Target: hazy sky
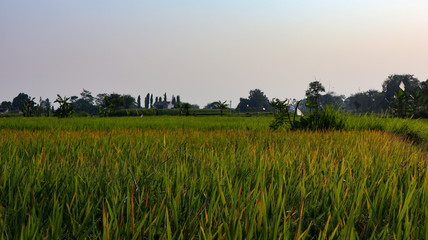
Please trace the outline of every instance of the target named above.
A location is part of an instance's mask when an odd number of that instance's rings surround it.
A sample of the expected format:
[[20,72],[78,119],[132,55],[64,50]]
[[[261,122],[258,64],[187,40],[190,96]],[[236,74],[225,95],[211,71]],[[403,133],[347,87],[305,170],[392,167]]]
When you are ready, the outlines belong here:
[[159,97],[164,94],[181,96],[182,101],[198,104],[202,107],[209,102],[220,100],[232,100],[234,108],[238,103],[239,97],[247,97],[251,89],[260,88],[270,98],[303,98],[308,84],[316,79],[322,82],[326,88],[347,96],[360,90],[379,89],[389,74],[413,73],[419,80],[428,80],[428,0],[307,0],[298,1],[276,0],[126,0],[0,0],[0,101],[10,101],[21,91],[31,96],[55,99],[57,93],[68,96],[77,95],[85,88],[95,95],[104,92],[146,96],[147,91]]

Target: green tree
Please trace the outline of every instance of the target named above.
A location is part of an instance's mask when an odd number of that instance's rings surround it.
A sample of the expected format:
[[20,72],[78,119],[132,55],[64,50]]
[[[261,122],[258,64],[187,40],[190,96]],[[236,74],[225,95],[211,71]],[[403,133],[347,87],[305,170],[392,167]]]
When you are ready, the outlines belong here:
[[190,108],[193,106],[189,103],[185,102],[186,103],[182,103],[181,105],[183,109],[186,116],[189,116],[190,114]]
[[145,108],[148,109],[150,105],[150,95],[148,92],[147,95],[146,94],[144,105],[145,103]]
[[138,95],[137,102],[137,108],[141,108],[141,99],[140,95]]
[[0,108],[6,109],[10,111],[11,109],[12,111],[12,102],[8,101],[4,101],[0,104]]
[[66,118],[71,116],[74,110],[69,98],[65,97],[64,98],[57,94],[57,98],[54,102],[59,104],[59,106],[57,110],[55,111],[55,115],[60,118]]
[[153,94],[151,94],[150,99],[150,108],[153,108]]
[[91,104],[87,101],[81,98],[79,98],[79,99],[73,102],[72,105],[74,109],[74,112],[78,113],[82,113],[95,114],[97,107]]
[[99,107],[103,105],[104,104],[105,104],[106,95],[107,96],[109,95],[105,93],[100,93],[100,95],[99,93],[95,99],[95,102],[96,106],[100,106]]
[[330,92],[320,96],[320,105],[323,107],[330,105],[336,110],[340,109],[343,105],[345,97],[344,95],[339,95],[341,96],[336,95],[332,92]]
[[403,82],[401,82],[398,91],[394,95],[393,101],[391,103],[391,108],[395,116],[400,117],[424,117],[428,116],[428,115],[425,109],[427,102],[426,92],[427,90],[426,82],[419,83],[419,85],[414,91],[408,90],[405,86]]
[[36,112],[36,104],[34,100],[36,98],[29,98],[25,100],[23,100],[22,105],[22,109],[21,109],[23,113],[24,117],[32,117]]
[[311,112],[314,108],[317,112],[318,111],[320,106],[320,102],[321,92],[325,92],[325,89],[322,84],[318,81],[314,81],[309,84],[309,88],[306,91],[306,100],[307,98],[306,106],[309,107],[310,111]]
[[390,103],[394,100],[394,95],[398,92],[400,88],[400,84],[403,83],[404,85],[404,92],[409,93],[413,93],[416,89],[420,87],[420,83],[418,79],[413,76],[415,75],[408,74],[405,74],[401,75],[391,75],[383,82],[382,87],[382,91],[385,95],[386,100]]
[[237,107],[241,112],[245,112],[250,110],[252,109],[259,112],[266,111],[270,111],[272,110],[272,106],[270,104],[269,100],[263,92],[259,89],[255,89],[250,91],[248,99],[244,98],[240,98],[240,101]]
[[117,110],[124,107],[125,104],[124,99],[120,94],[112,93],[113,94],[109,94],[108,99],[114,110]]
[[100,116],[104,116],[105,117],[109,115],[114,106],[110,101],[110,99],[108,95],[104,96],[104,99],[100,105],[98,105],[98,111]]
[[94,102],[95,98],[93,97],[91,92],[87,90],[83,89],[81,93],[80,92],[81,98],[81,99],[85,100],[88,103],[92,105],[94,104]]
[[123,107],[126,109],[134,108],[135,106],[135,102],[136,104],[135,98],[130,95],[122,95],[123,101]]
[[354,94],[347,98],[344,102],[344,108],[348,111],[359,113],[363,113],[374,112],[378,113],[388,110],[389,104],[385,98],[385,93],[374,90],[367,91]]
[[96,114],[97,110],[97,108],[94,104],[94,102],[95,98],[93,97],[91,92],[87,90],[83,89],[81,93],[80,94],[80,98],[79,98],[76,100],[72,100],[72,104],[74,109],[74,112],[79,113],[85,113],[92,114]]
[[177,95],[176,98],[176,102],[174,106],[176,108],[181,108],[181,100],[179,95]]
[[176,103],[176,99],[174,95],[172,95],[171,103],[174,107]]
[[71,96],[70,98],[70,102],[73,103],[75,103],[79,98],[76,96]]
[[13,110],[22,110],[23,104],[25,102],[29,100],[30,98],[27,94],[23,93],[19,93],[12,101],[12,106]]

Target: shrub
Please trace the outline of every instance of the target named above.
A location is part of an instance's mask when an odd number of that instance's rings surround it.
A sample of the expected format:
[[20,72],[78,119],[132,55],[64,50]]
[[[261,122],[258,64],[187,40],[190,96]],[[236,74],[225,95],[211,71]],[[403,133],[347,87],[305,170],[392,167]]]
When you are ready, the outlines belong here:
[[270,129],[276,130],[283,126],[287,126],[288,125],[293,129],[300,128],[301,124],[299,121],[296,121],[296,117],[300,101],[296,103],[295,111],[294,112],[293,119],[291,118],[291,114],[290,110],[292,106],[295,102],[294,100],[287,99],[283,101],[280,100],[276,98],[274,98],[270,103],[274,112],[275,117],[273,121],[272,121],[270,125]]
[[333,106],[329,105],[322,110],[313,112],[301,119],[301,127],[307,129],[314,130],[337,129],[344,129],[346,124],[346,116],[342,112],[334,110]]

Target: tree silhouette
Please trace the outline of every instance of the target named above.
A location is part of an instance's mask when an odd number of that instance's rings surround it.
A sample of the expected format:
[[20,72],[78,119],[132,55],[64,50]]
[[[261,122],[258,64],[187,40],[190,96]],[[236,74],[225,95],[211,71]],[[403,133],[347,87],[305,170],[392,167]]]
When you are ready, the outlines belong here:
[[319,109],[320,104],[320,100],[321,92],[325,92],[325,89],[322,84],[318,81],[314,81],[309,84],[309,87],[307,91],[306,89],[306,93],[307,101],[306,106],[310,108],[310,111],[312,111],[312,109],[316,109],[317,112]]
[[60,105],[56,111],[55,110],[55,115],[60,118],[64,118],[69,117],[71,116],[74,110],[73,111],[73,107],[69,101],[70,101],[70,98],[64,97],[64,98],[57,94],[57,98],[54,102],[59,104]]
[[191,107],[191,104],[189,103],[183,103],[181,104],[183,109],[184,109],[185,115],[188,116],[190,115],[190,111],[189,111]]
[[137,108],[141,108],[141,99],[140,95],[138,95],[137,102]]
[[269,100],[263,92],[259,89],[255,89],[250,91],[248,99],[246,98],[240,98],[240,101],[237,107],[239,110],[244,112],[249,110],[252,109],[256,111],[270,111],[272,108],[270,104]]
[[23,104],[24,102],[29,100],[30,98],[27,94],[23,93],[19,93],[12,101],[12,108],[15,110],[22,110]]
[[23,113],[24,117],[32,117],[36,112],[36,104],[34,100],[36,98],[27,98],[29,99],[24,99],[22,102],[22,109],[21,109]]
[[219,109],[220,109],[221,115],[222,117],[223,115],[223,111],[227,109],[228,106],[229,105],[225,103],[228,101],[221,102],[223,101],[218,100],[220,101],[215,102],[216,107]]

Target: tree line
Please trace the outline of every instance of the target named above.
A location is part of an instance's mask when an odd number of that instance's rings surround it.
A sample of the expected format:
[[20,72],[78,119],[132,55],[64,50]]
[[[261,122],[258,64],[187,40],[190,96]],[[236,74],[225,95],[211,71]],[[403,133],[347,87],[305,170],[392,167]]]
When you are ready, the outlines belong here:
[[[295,99],[290,99],[294,104],[300,102],[299,109],[304,112],[309,112],[330,106],[336,110],[341,109],[347,112],[359,114],[370,113],[388,113],[398,117],[419,117],[428,118],[428,79],[425,81],[419,81],[414,75],[408,74],[399,75],[395,74],[387,77],[382,84],[382,91],[370,90],[353,94],[347,98],[343,95],[338,95],[333,92],[329,92],[325,93],[325,88],[320,82],[316,81],[310,83],[305,93],[305,98],[298,101]],[[241,98],[237,108],[242,112],[272,112],[272,103],[260,89],[251,90],[248,98]]]
[[44,99],[40,98],[37,103],[34,98],[25,93],[20,93],[11,101],[3,101],[0,105],[0,110],[3,112],[14,113],[22,113],[25,117],[38,116],[49,116],[52,114],[62,117],[68,116],[74,113],[82,116],[89,115],[94,115],[107,116],[111,113],[121,110],[138,109],[142,109],[144,103],[144,108],[148,109],[185,108],[199,108],[198,105],[181,102],[181,99],[179,95],[176,96],[172,95],[171,100],[168,100],[166,93],[161,96],[155,96],[148,92],[143,103],[140,94],[136,99],[132,96],[128,94],[121,94],[113,93],[109,94],[105,93],[100,93],[95,96],[89,91],[84,88],[79,97],[78,96],[64,97],[57,95],[57,99],[53,103],[58,103],[59,107],[56,110],[49,98]]
[[[310,83],[305,93],[305,98],[300,100],[290,99],[290,103],[300,103],[298,111],[309,112],[329,105],[336,109],[340,109],[352,113],[383,113],[387,112],[398,117],[428,117],[428,80],[420,81],[411,74],[391,75],[383,82],[381,91],[371,90],[355,93],[348,97],[330,92],[325,93],[325,89],[320,82],[316,81]],[[140,94],[136,100],[133,96],[126,94],[108,93],[101,93],[94,96],[90,91],[83,89],[79,96],[63,97],[58,95],[54,103],[58,103],[60,109],[55,109],[50,100],[40,98],[37,103],[34,98],[22,92],[11,101],[3,101],[0,105],[0,112],[20,112],[25,116],[49,116],[53,114],[62,117],[75,113],[81,116],[90,115],[108,116],[115,112],[132,109],[153,109],[156,113],[160,109],[179,109],[179,114],[190,115],[190,109],[199,109],[199,105],[182,102],[180,96],[171,96],[170,101],[166,93],[161,96],[155,96],[148,92],[142,101]],[[248,98],[241,98],[235,110],[237,112],[274,112],[272,101],[259,89],[250,90]],[[219,100],[207,104],[203,109],[219,109],[221,114],[230,106],[224,101]]]

